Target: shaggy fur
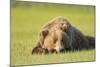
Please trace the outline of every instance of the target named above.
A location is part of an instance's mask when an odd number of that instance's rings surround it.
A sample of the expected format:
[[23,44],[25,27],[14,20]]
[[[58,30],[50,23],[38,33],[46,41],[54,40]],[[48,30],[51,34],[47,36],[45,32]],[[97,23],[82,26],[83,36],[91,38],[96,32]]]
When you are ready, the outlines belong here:
[[83,35],[80,31],[71,25],[68,20],[63,17],[57,17],[48,22],[48,24],[47,24],[44,26],[43,26],[42,30],[39,35],[39,39],[37,43],[37,45],[34,49],[33,47],[32,54],[35,53],[42,53],[57,52],[55,53],[71,50],[75,50],[90,49],[95,48],[95,38],[88,36]]

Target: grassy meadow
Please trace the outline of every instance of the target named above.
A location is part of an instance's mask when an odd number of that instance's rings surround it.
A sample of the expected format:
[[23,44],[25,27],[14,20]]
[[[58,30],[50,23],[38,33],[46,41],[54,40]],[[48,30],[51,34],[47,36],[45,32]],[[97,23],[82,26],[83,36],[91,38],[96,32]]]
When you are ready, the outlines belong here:
[[95,27],[95,17],[94,12],[95,8],[94,6],[90,6],[74,5],[55,4],[40,3],[36,3],[24,2],[26,3],[21,2],[17,2],[17,4],[12,6],[11,7],[11,66],[20,65],[28,65],[41,64],[58,63],[76,62],[89,61],[94,61],[95,59],[95,50],[87,50],[71,52],[61,53],[55,54],[51,54],[43,55],[45,54],[39,55],[33,54],[32,56],[31,52],[34,46],[36,46],[36,42],[38,37],[38,34],[44,24],[46,24],[48,21],[57,16],[64,16],[67,20],[68,18],[69,22],[86,35],[93,36],[93,37],[95,36],[94,31],[95,33],[94,25]]

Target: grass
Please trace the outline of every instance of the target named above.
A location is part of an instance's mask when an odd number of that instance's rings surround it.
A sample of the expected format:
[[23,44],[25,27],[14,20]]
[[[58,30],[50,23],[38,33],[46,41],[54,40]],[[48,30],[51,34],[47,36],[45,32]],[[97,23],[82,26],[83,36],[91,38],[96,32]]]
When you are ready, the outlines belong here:
[[[17,55],[18,56],[16,60],[13,60],[12,64],[15,65],[32,65],[36,64],[34,65],[39,64],[46,64],[59,63],[63,63],[76,62],[90,61],[94,61],[95,57],[94,56],[95,52],[94,54],[94,50],[85,51],[84,49],[84,51],[70,52],[55,54],[50,54],[46,55],[44,54],[39,55],[41,54],[35,54],[31,56],[31,54],[26,55],[26,54],[23,54],[19,56]],[[22,56],[24,55],[24,57]]]
[[[75,5],[52,4],[36,3],[31,3],[31,5],[30,6],[20,5],[16,5],[15,7],[11,7],[11,64],[12,66],[17,65],[27,65],[38,64],[55,63],[73,62],[86,61],[93,61],[95,60],[94,55],[95,54],[94,51],[96,50],[87,50],[71,52],[67,52],[63,54],[53,54],[43,55],[45,54],[39,55],[31,55],[31,51],[34,46],[36,46],[36,42],[37,40],[38,34],[43,25],[47,23],[48,21],[57,16],[63,16],[69,20],[72,25],[73,25],[86,35],[92,36],[94,37],[95,33],[94,35],[95,30],[94,29],[95,23],[94,6],[85,6],[79,5],[81,6]],[[18,2],[21,4],[23,4],[23,2]]]

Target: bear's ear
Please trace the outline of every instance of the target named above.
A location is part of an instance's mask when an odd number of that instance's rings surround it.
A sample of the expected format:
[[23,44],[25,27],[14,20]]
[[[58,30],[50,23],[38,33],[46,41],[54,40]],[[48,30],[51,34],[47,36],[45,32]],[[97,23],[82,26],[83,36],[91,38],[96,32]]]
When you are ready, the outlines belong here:
[[41,34],[44,38],[48,33],[48,30],[47,29],[43,29],[45,30],[42,30]]
[[65,31],[69,29],[70,25],[70,24],[67,20],[63,22],[61,28],[64,32]]
[[39,41],[40,45],[43,45],[45,37],[47,36],[48,32],[48,30],[47,29],[43,29],[40,33],[40,36]]
[[67,25],[66,24],[62,24],[61,29],[61,30],[66,31],[67,29]]

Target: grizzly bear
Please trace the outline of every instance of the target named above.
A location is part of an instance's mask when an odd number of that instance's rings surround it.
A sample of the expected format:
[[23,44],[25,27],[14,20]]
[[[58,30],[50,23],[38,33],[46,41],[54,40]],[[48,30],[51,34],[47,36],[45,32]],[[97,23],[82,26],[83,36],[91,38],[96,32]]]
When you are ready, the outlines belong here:
[[90,49],[95,48],[95,39],[94,37],[86,36],[81,32],[69,23],[69,21],[63,17],[59,16],[60,17],[57,17],[48,22],[45,26],[43,26],[42,30],[41,30],[39,35],[39,39],[37,43],[37,45],[34,49],[33,47],[32,54],[35,53],[51,53],[55,52],[58,53],[60,52],[72,50],[72,51],[75,50]]

